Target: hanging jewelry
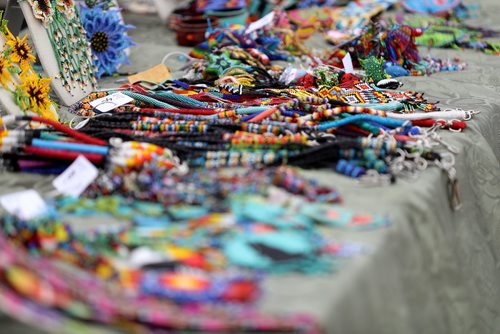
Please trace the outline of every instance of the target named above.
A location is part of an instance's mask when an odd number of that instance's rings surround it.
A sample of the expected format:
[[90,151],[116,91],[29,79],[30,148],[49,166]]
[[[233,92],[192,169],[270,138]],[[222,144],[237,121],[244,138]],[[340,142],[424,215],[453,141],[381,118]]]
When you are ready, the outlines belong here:
[[72,0],[28,0],[32,8],[35,17],[43,22],[45,26],[59,66],[59,74],[63,87],[71,94],[73,90],[77,88],[84,89],[90,85],[93,91],[98,87],[94,74],[97,71],[92,62],[93,57],[90,49],[90,45],[86,38],[86,33],[81,24],[78,13]]

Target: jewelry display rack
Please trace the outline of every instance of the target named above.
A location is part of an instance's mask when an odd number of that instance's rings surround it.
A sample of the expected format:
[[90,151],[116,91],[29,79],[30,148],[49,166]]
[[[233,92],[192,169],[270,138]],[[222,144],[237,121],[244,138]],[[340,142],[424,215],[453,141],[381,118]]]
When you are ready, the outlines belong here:
[[19,3],[15,0],[8,0],[5,19],[9,21],[8,26],[13,34],[17,35],[21,29],[24,20],[26,21],[30,35],[36,50],[38,58],[44,70],[46,76],[53,78],[51,85],[54,91],[59,98],[61,104],[68,106],[73,104],[82,99],[96,89],[90,83],[82,87],[72,87],[70,91],[66,90],[62,83],[60,76],[60,72],[56,55],[52,47],[47,31],[42,22],[34,17],[32,9],[30,5],[26,0]]

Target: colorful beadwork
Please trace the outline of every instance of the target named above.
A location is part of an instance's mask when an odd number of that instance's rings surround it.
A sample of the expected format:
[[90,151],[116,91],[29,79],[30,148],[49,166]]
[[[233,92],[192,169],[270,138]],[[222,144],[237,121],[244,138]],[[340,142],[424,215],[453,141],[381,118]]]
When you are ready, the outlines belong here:
[[[406,25],[384,26],[365,22],[395,1],[354,1],[341,11],[347,15],[337,22],[345,33],[358,35],[324,54],[306,48],[283,12],[276,11],[272,20],[256,31],[248,32],[249,27],[209,29],[207,41],[190,53],[195,59],[181,55],[180,61],[188,60],[183,77],[157,83],[138,81],[113,90],[93,93],[69,109],[75,116],[69,127],[38,116],[0,117],[1,161],[8,170],[44,174],[58,174],[79,156],[98,167],[100,172],[80,197],[58,197],[49,201],[45,215],[27,220],[9,214],[0,219],[0,307],[53,332],[74,332],[83,321],[114,330],[196,332],[282,332],[319,333],[315,320],[299,315],[263,314],[255,310],[268,275],[294,272],[313,274],[336,271],[340,259],[359,253],[363,247],[331,240],[336,228],[361,230],[387,226],[387,217],[352,211],[340,206],[341,198],[335,189],[304,177],[300,168],[326,168],[363,182],[393,183],[400,177],[411,177],[430,166],[439,166],[452,182],[451,207],[457,209],[456,175],[451,154],[457,151],[439,136],[439,129],[464,130],[475,112],[456,109],[442,110],[418,92],[396,90],[402,84],[391,77],[401,74],[422,75],[461,67],[417,54],[415,40],[422,31]],[[119,93],[132,100],[104,114],[90,103],[100,97],[110,100]],[[104,31],[94,30],[89,38],[97,53],[107,48]],[[0,82],[11,81],[11,60],[6,57],[0,60]],[[71,2],[50,7],[55,11],[47,17],[49,28],[57,16],[70,11]],[[24,91],[46,91],[47,82],[30,77]],[[39,123],[49,127],[35,130],[17,126],[24,122]],[[199,1],[201,5],[233,6],[236,2]],[[43,100],[18,96],[23,103],[44,104]],[[354,69],[342,62],[348,51],[352,56]],[[351,20],[356,13],[363,14],[359,20]],[[86,18],[94,24],[98,17]],[[304,66],[296,66],[300,56]]]
[[85,30],[94,57],[94,63],[97,69],[96,77],[99,79],[102,75],[110,75],[117,72],[119,66],[128,63],[128,57],[125,50],[134,45],[130,37],[127,36],[127,31],[133,27],[129,25],[125,26],[117,8],[104,9],[105,4],[98,4],[91,8],[84,6],[80,6],[80,17],[82,25]]
[[40,78],[33,69],[32,64],[35,60],[30,47],[26,41],[27,36],[21,38],[14,36],[9,30],[7,26],[6,21],[2,20],[0,30],[2,35],[6,42],[1,52],[0,59],[0,83],[4,89],[10,92],[15,104],[25,113],[31,112],[53,120],[58,120],[57,106],[49,97],[50,86],[51,78]]
[[85,37],[86,33],[80,22],[79,15],[72,1],[52,0],[33,0],[29,2],[33,10],[33,15],[44,23],[59,66],[59,75],[63,86],[69,94],[77,87],[84,89],[89,86],[92,90],[96,88],[97,84],[94,74],[95,68],[92,62],[93,57],[90,48],[89,44]]
[[387,78],[383,66],[384,60],[382,59],[377,59],[376,57],[372,56],[366,59],[360,59],[361,64],[363,68],[365,71],[367,77],[373,82],[378,83],[378,82]]

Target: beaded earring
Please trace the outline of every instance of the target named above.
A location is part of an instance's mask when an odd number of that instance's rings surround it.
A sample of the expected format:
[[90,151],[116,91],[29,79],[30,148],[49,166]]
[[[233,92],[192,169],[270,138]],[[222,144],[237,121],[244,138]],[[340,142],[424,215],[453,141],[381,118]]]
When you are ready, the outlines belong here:
[[387,75],[386,75],[383,67],[384,61],[383,59],[379,59],[373,56],[365,59],[360,59],[361,64],[363,68],[368,79],[376,84],[382,80],[387,79]]
[[217,54],[211,54],[207,56],[208,61],[208,65],[206,66],[205,73],[208,75],[214,75],[219,77],[227,70],[232,69],[236,67],[240,67],[243,69],[248,68],[247,66],[243,65],[240,61],[235,59],[231,57],[229,50],[223,50],[220,54],[216,55]]

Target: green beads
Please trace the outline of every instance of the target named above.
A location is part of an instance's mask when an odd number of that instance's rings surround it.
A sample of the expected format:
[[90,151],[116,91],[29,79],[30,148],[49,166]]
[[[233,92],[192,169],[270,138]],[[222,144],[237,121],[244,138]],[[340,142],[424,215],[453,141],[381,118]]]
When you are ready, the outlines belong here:
[[361,64],[365,72],[367,77],[371,80],[376,83],[387,78],[387,76],[383,67],[384,60],[381,58],[377,58],[373,56],[369,56],[371,57],[364,59],[360,59]]

